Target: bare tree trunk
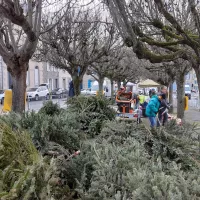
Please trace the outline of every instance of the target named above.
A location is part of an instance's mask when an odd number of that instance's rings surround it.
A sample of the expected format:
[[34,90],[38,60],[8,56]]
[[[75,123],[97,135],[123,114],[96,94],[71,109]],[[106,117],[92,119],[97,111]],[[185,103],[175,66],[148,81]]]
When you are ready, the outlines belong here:
[[183,74],[179,72],[180,73],[177,73],[176,81],[177,85],[177,117],[181,119],[184,119],[184,109],[185,105],[184,101],[185,93],[185,89],[184,85],[185,83],[184,78],[184,74]]
[[200,110],[200,66],[194,68],[196,74],[198,86],[199,96],[198,95],[198,100],[199,112]]
[[99,76],[98,78],[99,90],[99,94],[103,94],[103,89],[104,77]]
[[80,94],[80,88],[82,81],[82,77],[80,76],[72,76],[73,78],[74,92],[75,96],[81,95]]
[[169,102],[171,105],[169,112],[172,113],[173,113],[173,82],[169,84]]
[[19,67],[18,66],[17,74],[16,71],[13,73],[11,73],[13,86],[12,91],[12,111],[16,112],[17,113],[23,113],[21,112],[25,111],[25,102],[26,96],[25,98],[26,90],[26,77],[28,65],[28,63],[26,63]]
[[113,97],[114,93],[114,83],[112,79],[110,80],[111,82],[111,99],[113,99],[114,95]]
[[126,87],[127,82],[125,81],[123,81],[123,87]]
[[121,86],[121,81],[117,81],[117,86],[119,91]]

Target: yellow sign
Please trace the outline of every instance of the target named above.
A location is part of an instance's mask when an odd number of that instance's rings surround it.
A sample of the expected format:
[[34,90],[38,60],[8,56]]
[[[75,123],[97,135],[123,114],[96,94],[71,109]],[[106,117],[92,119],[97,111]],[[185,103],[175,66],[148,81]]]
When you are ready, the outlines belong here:
[[[12,109],[12,90],[5,90],[4,104],[3,105],[2,111],[5,112],[10,112]],[[25,94],[25,103],[26,101],[26,92]]]
[[4,104],[3,107],[2,111],[5,112],[10,112],[12,107],[12,90],[5,90]]

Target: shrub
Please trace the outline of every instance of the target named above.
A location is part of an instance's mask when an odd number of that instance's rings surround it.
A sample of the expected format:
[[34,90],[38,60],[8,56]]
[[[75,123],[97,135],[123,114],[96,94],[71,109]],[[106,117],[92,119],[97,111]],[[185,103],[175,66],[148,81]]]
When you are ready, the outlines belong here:
[[58,104],[56,104],[51,101],[48,101],[44,103],[43,106],[39,111],[39,113],[42,113],[46,115],[51,115],[51,116],[60,114],[61,110]]
[[0,200],[17,200],[21,199],[26,200],[32,200],[36,199],[49,200],[49,199],[56,200],[75,199],[73,197],[77,195],[69,185],[70,181],[67,176],[66,169],[71,160],[67,161],[65,156],[61,155],[55,158],[43,157],[38,153],[34,146],[32,142],[29,133],[17,131],[13,132],[11,128],[4,124],[5,123],[0,122],[0,156],[1,160],[0,167]]
[[102,97],[91,96],[87,97],[82,96],[78,96],[68,100],[68,112],[72,113],[76,113],[78,116],[78,122],[81,126],[81,130],[82,130],[92,136],[96,134],[100,133],[103,123],[107,120],[112,120],[114,119],[116,115],[115,111],[111,108],[109,106],[109,102],[106,98]]
[[187,130],[183,127],[179,127],[179,131],[179,135],[172,135],[170,130],[178,127],[173,127],[165,129],[161,129],[157,134],[157,136],[150,136],[147,130],[140,126],[123,122],[118,122],[114,121],[106,123],[101,133],[92,146],[92,149],[90,155],[93,155],[94,162],[93,167],[94,169],[89,190],[84,187],[84,179],[80,183],[78,189],[81,195],[81,199],[103,199],[107,200],[112,199],[134,199],[138,200],[153,199],[165,199],[169,200],[174,199],[200,199],[200,178],[199,180],[200,170],[198,148],[198,142],[189,135],[186,134]]
[[88,191],[82,187],[78,191],[83,194],[81,199],[106,199],[104,200],[113,199],[134,199],[138,200],[153,199],[157,200],[164,199],[170,200],[173,199],[196,199],[200,198],[200,181],[199,177],[200,173],[200,169],[195,169],[189,172],[185,172],[180,169],[180,166],[173,162],[168,164],[167,171],[165,165],[164,167],[160,158],[155,161],[150,158],[143,145],[142,145],[133,138],[129,138],[120,146],[108,143],[105,139],[102,144],[95,144],[93,152],[96,163],[93,165],[94,169],[93,176],[91,180],[91,186]]
[[76,150],[79,148],[80,140],[79,136],[81,135],[79,125],[77,122],[77,115],[72,113],[69,113],[65,111],[60,111],[60,113],[59,114],[55,114],[52,116],[42,112],[37,113],[33,112],[29,113],[28,112],[23,114],[24,115],[20,115],[13,113],[12,113],[3,117],[3,121],[13,128],[21,130],[27,130],[31,135],[32,139],[34,143],[38,149],[41,149],[45,147],[49,141],[55,142],[67,149],[71,151]]

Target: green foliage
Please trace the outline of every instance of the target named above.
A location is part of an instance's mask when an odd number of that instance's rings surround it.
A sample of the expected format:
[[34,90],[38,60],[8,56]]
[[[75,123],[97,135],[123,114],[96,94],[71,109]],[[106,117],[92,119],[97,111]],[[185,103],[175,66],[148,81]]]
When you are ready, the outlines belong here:
[[68,112],[72,113],[76,113],[78,116],[78,121],[81,125],[81,130],[82,130],[92,136],[96,134],[100,133],[104,121],[108,120],[112,120],[114,119],[116,115],[115,111],[111,108],[109,106],[109,100],[101,96],[92,96],[86,97],[82,96],[78,96],[68,100]]
[[[153,199],[157,200],[164,199],[168,200],[175,199],[179,200],[186,199],[200,199],[200,181],[199,177],[200,173],[200,162],[198,144],[197,140],[189,134],[186,128],[170,124],[166,129],[159,130],[156,136],[150,136],[148,131],[143,126],[131,124],[127,124],[123,122],[114,121],[106,123],[97,139],[92,146],[92,149],[89,155],[93,155],[94,163],[93,165],[94,169],[91,181],[91,187],[88,189],[84,187],[84,178],[79,184],[78,190],[81,195],[81,199],[98,200],[102,199],[109,200],[113,199],[117,200],[128,199],[144,200]],[[170,129],[177,129],[179,134],[174,134]]]
[[56,104],[51,101],[46,101],[48,102],[45,102],[43,106],[39,111],[39,113],[42,113],[46,115],[50,115],[52,116],[56,114],[56,115],[60,114],[61,110],[58,104]]
[[160,128],[156,136],[151,141],[153,145],[152,148],[153,152],[152,152],[154,156],[159,156],[162,158],[162,162],[164,163],[168,163],[170,161],[174,161],[179,164],[181,163],[181,168],[185,170],[189,170],[191,168],[196,167],[197,163],[200,161],[199,148],[199,135],[195,130],[195,126],[188,124],[186,124],[182,126],[177,125],[174,121],[172,121],[165,127],[167,128]]
[[[165,127],[157,130],[154,136],[141,124],[114,121],[115,113],[109,106],[108,101],[101,97],[84,97],[80,96],[69,100],[69,105],[67,110],[55,109],[51,103],[38,113],[31,112],[20,115],[13,113],[1,118],[7,125],[1,123],[0,140],[0,156],[1,160],[0,165],[0,198],[4,200],[18,199],[29,200],[39,199],[50,200],[74,199],[79,197],[83,200],[125,200],[134,199],[138,200],[161,199],[172,200],[192,199],[196,200],[200,199],[200,173],[199,136],[195,131],[195,127],[190,125],[178,126],[173,120]],[[77,149],[81,149],[81,154],[72,159],[68,160],[70,153]],[[89,134],[93,136],[99,134],[94,138],[85,141],[84,133]],[[31,141],[32,138],[35,145],[42,153],[43,157],[37,152]],[[27,130],[31,134],[26,134]]]
[[72,161],[67,161],[65,157],[61,155],[56,158],[51,158],[43,157],[38,153],[33,144],[31,140],[30,135],[25,132],[14,131],[6,125],[0,121],[0,156],[1,160],[0,171],[0,200],[17,200],[21,199],[26,200],[34,200],[38,199],[47,200],[58,200],[73,199],[76,193],[68,186],[69,181],[67,175],[66,171],[67,165]]
[[3,120],[12,127],[16,129],[22,130],[26,130],[30,133],[34,143],[37,147],[38,148],[42,149],[46,146],[49,141],[55,142],[63,146],[63,147],[72,151],[78,149],[80,144],[80,129],[78,124],[77,123],[77,118],[76,114],[72,113],[69,113],[65,111],[60,111],[60,114],[48,115],[42,112],[37,113],[33,112],[29,113],[28,112],[23,114],[24,115],[17,115],[19,114],[12,113],[3,117]]

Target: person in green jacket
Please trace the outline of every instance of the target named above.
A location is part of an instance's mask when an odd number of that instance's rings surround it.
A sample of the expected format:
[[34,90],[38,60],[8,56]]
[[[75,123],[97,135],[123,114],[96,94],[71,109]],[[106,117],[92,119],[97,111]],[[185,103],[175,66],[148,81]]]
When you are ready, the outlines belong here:
[[146,108],[146,113],[145,113],[146,115],[149,119],[151,128],[155,128],[156,126],[156,116],[159,110],[160,104],[160,100],[154,91],[152,94],[152,96]]
[[145,95],[141,94],[140,93],[139,98],[140,105],[144,103],[145,101]]

